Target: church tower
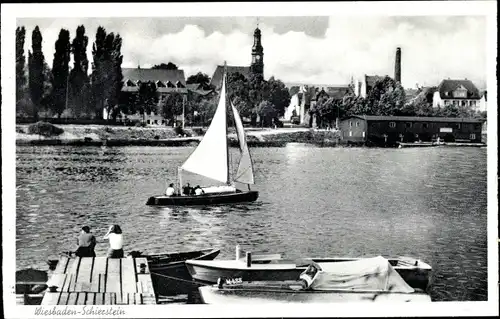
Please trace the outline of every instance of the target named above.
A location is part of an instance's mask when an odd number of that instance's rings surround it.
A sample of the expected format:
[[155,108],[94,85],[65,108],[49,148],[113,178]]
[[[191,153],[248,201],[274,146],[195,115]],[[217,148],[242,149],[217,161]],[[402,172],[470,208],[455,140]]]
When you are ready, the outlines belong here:
[[250,69],[251,73],[264,75],[263,49],[261,42],[261,32],[259,28],[257,27],[254,32],[254,43],[252,47],[252,59]]

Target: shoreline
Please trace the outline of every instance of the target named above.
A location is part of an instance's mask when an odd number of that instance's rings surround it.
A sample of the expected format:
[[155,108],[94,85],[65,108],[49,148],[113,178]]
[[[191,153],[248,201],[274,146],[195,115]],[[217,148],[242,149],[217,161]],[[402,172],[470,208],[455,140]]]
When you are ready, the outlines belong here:
[[[175,129],[170,127],[133,127],[86,125],[58,125],[59,128],[63,129],[63,133],[57,136],[47,137],[35,134],[26,134],[28,125],[16,125],[16,146],[56,146],[111,147],[138,146],[167,147],[193,147],[197,146],[206,132],[206,128],[196,127],[190,127],[183,130],[184,136],[177,135]],[[366,143],[351,143],[340,140],[340,131],[334,130],[315,129],[300,127],[290,128],[246,128],[247,146],[252,147],[285,147],[290,143],[297,143],[311,145],[319,147],[346,147],[389,148],[456,147],[486,147],[486,143],[443,143],[439,145],[429,142],[412,143],[404,142],[398,142],[394,145],[366,145]],[[228,136],[230,147],[238,147],[239,143],[233,129]]]

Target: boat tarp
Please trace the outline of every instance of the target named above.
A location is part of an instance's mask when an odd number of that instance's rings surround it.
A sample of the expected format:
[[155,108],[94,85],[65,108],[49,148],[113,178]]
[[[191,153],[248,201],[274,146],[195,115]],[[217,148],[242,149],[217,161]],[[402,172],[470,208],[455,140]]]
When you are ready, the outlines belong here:
[[411,293],[415,290],[406,283],[390,264],[388,260],[381,256],[378,257],[334,263],[317,263],[320,269],[315,275],[309,287],[314,290],[338,290],[361,291],[377,291],[407,293]]

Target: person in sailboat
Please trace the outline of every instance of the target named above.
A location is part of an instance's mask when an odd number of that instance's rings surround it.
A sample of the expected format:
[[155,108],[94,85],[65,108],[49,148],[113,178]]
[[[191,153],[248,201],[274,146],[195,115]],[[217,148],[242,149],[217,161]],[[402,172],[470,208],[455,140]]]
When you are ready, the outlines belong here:
[[183,188],[183,195],[187,196],[191,195],[192,191],[192,188],[188,182]]
[[175,195],[175,191],[174,184],[172,183],[170,183],[166,190],[166,196],[173,196]]
[[194,188],[195,194],[196,195],[198,195],[196,196],[204,194],[204,190],[198,185]]
[[110,258],[123,258],[124,254],[123,249],[123,240],[122,231],[119,225],[111,225],[107,233],[104,237],[104,239],[108,239],[109,241],[110,248],[109,248],[107,257]]

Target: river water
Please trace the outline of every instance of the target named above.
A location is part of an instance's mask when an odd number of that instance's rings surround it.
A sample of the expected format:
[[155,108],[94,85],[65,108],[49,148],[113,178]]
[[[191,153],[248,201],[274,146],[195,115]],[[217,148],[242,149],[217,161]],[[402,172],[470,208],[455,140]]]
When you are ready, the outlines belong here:
[[[61,251],[74,250],[78,233],[82,225],[89,225],[100,241],[110,224],[119,224],[124,232],[124,251],[139,250],[146,252],[184,251],[215,246],[222,250],[218,258],[234,258],[234,246],[239,243],[242,249],[257,252],[280,253],[289,258],[345,256],[353,257],[381,255],[418,257],[433,266],[433,282],[431,293],[434,300],[487,300],[487,186],[486,149],[472,148],[369,149],[365,148],[322,148],[298,144],[290,144],[282,148],[252,148],[256,185],[261,195],[256,203],[206,208],[161,208],[144,206],[148,196],[164,192],[166,182],[175,182],[177,168],[193,149],[189,147],[44,147],[18,146],[16,154],[17,209],[16,220],[16,269],[31,267],[46,269],[46,260]],[[96,248],[97,255],[105,254],[107,245],[103,240]],[[186,175],[183,180],[204,185],[205,181]]]

